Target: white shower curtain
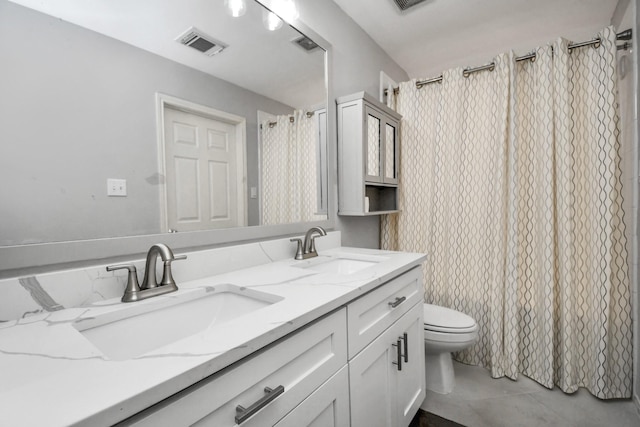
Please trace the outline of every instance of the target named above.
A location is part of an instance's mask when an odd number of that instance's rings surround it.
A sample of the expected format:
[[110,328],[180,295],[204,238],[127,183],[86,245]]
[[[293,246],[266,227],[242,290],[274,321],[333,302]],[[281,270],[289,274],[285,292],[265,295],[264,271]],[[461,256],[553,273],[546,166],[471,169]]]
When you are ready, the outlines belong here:
[[616,91],[615,31],[609,27],[600,34],[602,41],[600,48],[585,47],[569,52],[565,39],[537,50],[536,61],[515,62],[513,53],[497,56],[495,70],[475,73],[465,79],[460,68],[443,73],[443,82],[417,89],[414,81],[403,83],[396,103],[403,118],[401,126],[400,214],[384,218],[381,232],[382,248],[426,252],[430,255],[425,265],[425,301],[461,310],[475,318],[480,326],[480,338],[473,347],[456,355],[459,361],[488,367],[494,377],[525,375],[550,388],[555,384],[568,393],[584,387],[599,398],[619,398],[631,396],[631,307],[622,206]]
[[[325,215],[315,215],[318,209],[317,164],[316,154],[319,135],[316,119],[297,109],[293,115],[280,115],[274,120],[268,120],[261,124],[262,192],[262,224],[267,225],[314,221],[327,219]],[[271,126],[269,122],[276,123]]]

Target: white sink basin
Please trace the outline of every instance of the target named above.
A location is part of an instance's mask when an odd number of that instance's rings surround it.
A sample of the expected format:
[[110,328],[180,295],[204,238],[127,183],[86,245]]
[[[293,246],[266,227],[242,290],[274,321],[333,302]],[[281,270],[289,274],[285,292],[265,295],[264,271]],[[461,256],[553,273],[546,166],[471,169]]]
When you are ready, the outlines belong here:
[[320,257],[307,261],[305,265],[299,264],[296,266],[320,273],[336,274],[341,275],[349,275],[364,269],[375,265],[387,259],[386,257],[373,256],[371,257],[355,257],[341,256],[336,258],[328,257]]
[[363,269],[378,264],[375,262],[340,258],[329,261],[308,267],[308,269],[318,272],[336,274],[343,274],[345,275],[352,274]]
[[128,303],[126,308],[96,316],[78,320],[72,325],[110,360],[128,360],[237,318],[279,301],[281,297],[253,290],[226,284],[181,294],[172,294],[176,297],[167,297],[154,301],[154,298],[141,302]]

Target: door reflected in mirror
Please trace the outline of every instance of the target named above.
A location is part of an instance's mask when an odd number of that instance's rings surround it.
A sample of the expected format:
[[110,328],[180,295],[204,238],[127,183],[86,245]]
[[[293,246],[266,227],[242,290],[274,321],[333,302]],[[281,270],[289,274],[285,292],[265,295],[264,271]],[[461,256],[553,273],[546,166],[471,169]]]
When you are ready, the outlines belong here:
[[[325,50],[286,23],[277,31],[268,31],[262,23],[263,6],[248,0],[245,14],[235,18],[224,12],[224,1],[196,0],[158,4],[152,0],[87,2],[82,0],[43,2],[36,0],[0,0],[0,44],[4,77],[0,83],[0,127],[3,131],[0,174],[6,185],[0,186],[2,227],[0,246],[156,234],[166,232],[292,223],[327,219],[326,105]],[[206,122],[207,116],[179,106],[168,109],[193,116],[173,118],[170,130],[157,102],[161,94],[228,115],[216,124]],[[108,196],[107,179],[126,180],[126,196]],[[266,131],[257,114],[262,112],[284,123]],[[197,38],[183,44],[184,34],[192,30]],[[160,139],[170,137],[175,150],[159,143]]]

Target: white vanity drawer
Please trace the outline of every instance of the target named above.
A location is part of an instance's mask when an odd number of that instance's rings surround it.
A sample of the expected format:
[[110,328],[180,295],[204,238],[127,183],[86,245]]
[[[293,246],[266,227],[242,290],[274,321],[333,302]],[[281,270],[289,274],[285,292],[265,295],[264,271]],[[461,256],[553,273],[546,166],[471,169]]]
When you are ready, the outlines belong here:
[[346,326],[346,315],[344,308],[323,319],[303,328],[275,345],[259,351],[238,365],[214,375],[125,421],[122,425],[145,426],[232,426],[236,425],[237,406],[248,408],[265,396],[265,387],[273,389],[283,385],[284,391],[250,417],[240,423],[244,426],[272,426],[282,418],[347,363]]
[[353,357],[414,306],[418,302],[423,301],[423,283],[421,267],[416,267],[408,272],[384,284],[354,301],[347,306],[349,360]]

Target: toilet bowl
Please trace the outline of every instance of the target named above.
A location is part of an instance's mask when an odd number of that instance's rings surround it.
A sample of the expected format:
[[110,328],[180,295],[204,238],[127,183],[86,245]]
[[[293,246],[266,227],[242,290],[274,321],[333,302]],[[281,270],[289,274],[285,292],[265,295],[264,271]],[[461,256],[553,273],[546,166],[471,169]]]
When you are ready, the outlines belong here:
[[455,383],[451,352],[460,351],[472,345],[478,339],[478,326],[473,318],[461,312],[443,307],[424,303],[423,309],[424,313],[424,329],[426,376],[426,389],[442,394],[447,394],[452,391]]

